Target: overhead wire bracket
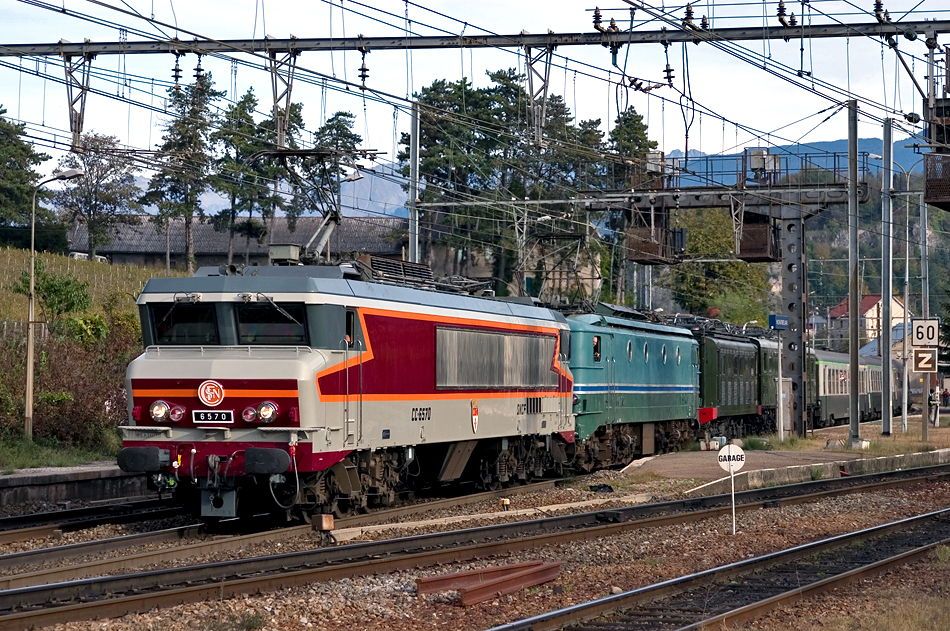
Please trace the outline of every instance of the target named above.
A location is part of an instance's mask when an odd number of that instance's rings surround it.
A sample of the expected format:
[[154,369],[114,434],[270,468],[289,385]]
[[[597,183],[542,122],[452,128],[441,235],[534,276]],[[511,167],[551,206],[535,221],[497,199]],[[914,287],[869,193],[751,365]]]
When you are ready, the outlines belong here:
[[[286,51],[268,49],[268,67],[271,77],[273,104],[273,115],[277,137],[276,142],[278,148],[287,148],[287,132],[289,124],[289,112],[291,104],[291,95],[296,64],[296,59],[299,54],[293,47]],[[296,40],[296,36],[290,35],[291,43]],[[273,39],[270,35],[267,39]]]
[[[543,138],[543,129],[546,113],[546,106],[550,75],[551,63],[556,45],[550,45],[534,50],[529,46],[524,46],[526,62],[526,71],[528,82],[528,90],[531,101],[531,109],[532,131],[533,138],[539,147],[545,147],[546,143]],[[522,36],[529,33],[522,31]],[[553,35],[553,31],[549,31],[549,35]],[[539,69],[543,64],[543,68]]]
[[[82,153],[81,138],[83,128],[85,105],[89,88],[91,65],[95,55],[90,53],[85,53],[78,55],[63,53],[63,57],[68,101],[70,130],[72,134],[72,141],[71,150],[78,153]],[[69,44],[70,42],[61,39],[59,44]],[[88,39],[84,39],[87,44],[92,42]]]

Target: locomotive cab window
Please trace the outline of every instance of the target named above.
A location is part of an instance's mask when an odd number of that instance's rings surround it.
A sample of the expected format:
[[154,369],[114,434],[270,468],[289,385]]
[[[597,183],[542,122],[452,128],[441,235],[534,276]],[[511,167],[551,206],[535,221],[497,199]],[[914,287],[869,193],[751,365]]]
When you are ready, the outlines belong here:
[[303,304],[261,302],[234,305],[238,331],[238,343],[244,345],[308,345],[305,309]]
[[219,343],[219,338],[215,316],[214,305],[209,303],[203,304],[194,304],[173,303],[169,304],[150,304],[151,316],[154,328],[154,343],[158,345],[201,345],[210,344],[215,345]]
[[593,362],[601,362],[601,336],[593,336]]
[[348,348],[352,348],[354,345],[354,341],[356,338],[356,311],[347,310],[346,313],[345,341]]

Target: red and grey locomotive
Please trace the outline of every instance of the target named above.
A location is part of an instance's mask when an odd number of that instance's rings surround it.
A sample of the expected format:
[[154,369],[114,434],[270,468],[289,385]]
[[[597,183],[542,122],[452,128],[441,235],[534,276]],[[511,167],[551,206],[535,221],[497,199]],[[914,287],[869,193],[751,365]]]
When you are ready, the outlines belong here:
[[351,267],[273,267],[251,267],[238,274],[221,274],[217,268],[203,268],[195,277],[151,279],[138,299],[145,349],[129,366],[126,379],[130,423],[122,428],[124,447],[117,458],[123,471],[149,473],[152,485],[184,496],[208,520],[279,508],[304,512],[343,511],[390,504],[403,490],[467,480],[486,488],[539,475],[567,463],[573,442],[572,377],[561,350],[568,345],[569,328],[563,315],[525,304],[362,281]]

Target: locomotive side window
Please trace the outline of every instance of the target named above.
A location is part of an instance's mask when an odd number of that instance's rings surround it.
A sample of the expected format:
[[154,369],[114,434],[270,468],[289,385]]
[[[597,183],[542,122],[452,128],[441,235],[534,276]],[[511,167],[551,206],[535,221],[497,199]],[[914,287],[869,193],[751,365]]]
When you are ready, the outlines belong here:
[[627,352],[628,362],[632,362],[633,350],[632,341],[628,341],[627,344]]
[[235,315],[237,323],[239,344],[256,345],[308,345],[304,304],[297,304],[261,302],[235,305]]
[[154,304],[150,305],[152,320],[154,324],[154,343],[160,345],[203,345],[210,344],[215,345],[219,343],[219,338],[213,304],[191,304],[174,303],[170,304]]
[[560,331],[559,335],[560,339],[560,352],[567,360],[571,360],[571,333],[570,329],[565,329]]
[[351,310],[347,310],[346,315],[345,341],[348,347],[352,348],[354,344],[356,328],[356,312]]
[[601,362],[601,336],[593,336],[593,358],[594,362]]

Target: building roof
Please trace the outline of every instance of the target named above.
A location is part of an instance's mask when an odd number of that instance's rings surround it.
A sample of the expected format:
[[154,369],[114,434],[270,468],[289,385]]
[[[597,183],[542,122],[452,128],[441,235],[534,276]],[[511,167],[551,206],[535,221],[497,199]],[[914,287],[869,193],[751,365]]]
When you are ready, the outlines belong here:
[[[329,241],[331,254],[342,252],[387,254],[399,254],[407,239],[408,219],[397,217],[343,217],[341,224],[335,229]],[[112,242],[97,249],[98,254],[163,254],[166,250],[166,234],[158,230],[150,215],[137,215],[129,224],[119,224],[114,227]],[[272,234],[262,244],[252,238],[249,245],[250,256],[268,256],[268,243],[290,243],[305,244],[321,225],[322,217],[299,217],[293,232],[286,216],[273,219]],[[195,255],[227,255],[229,238],[228,230],[218,231],[212,223],[200,223],[195,221],[194,228]],[[68,234],[71,251],[88,252],[88,235],[86,224],[75,224]],[[170,251],[177,254],[185,252],[185,238],[184,221],[178,220],[170,223]],[[234,253],[243,255],[247,238],[236,234],[234,240]]]
[[[863,315],[876,306],[881,300],[881,294],[870,294],[862,297],[860,304],[859,314]],[[830,310],[829,315],[831,319],[848,317],[849,300],[846,296],[839,304]],[[899,305],[903,306],[903,302],[896,294],[893,298]]]
[[[859,356],[876,356],[880,355],[879,346],[880,336],[859,349]],[[904,326],[902,322],[892,327],[891,342],[892,346],[903,340],[904,334]],[[908,328],[911,326],[908,322]]]

